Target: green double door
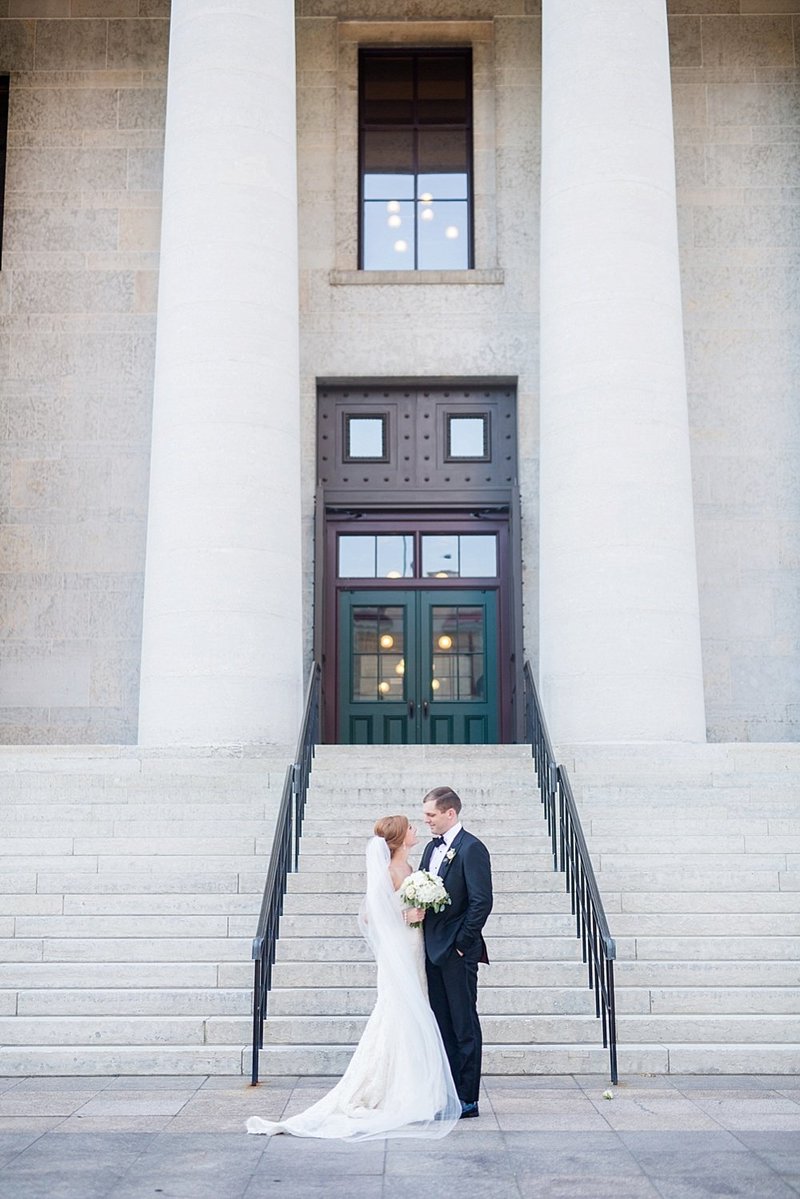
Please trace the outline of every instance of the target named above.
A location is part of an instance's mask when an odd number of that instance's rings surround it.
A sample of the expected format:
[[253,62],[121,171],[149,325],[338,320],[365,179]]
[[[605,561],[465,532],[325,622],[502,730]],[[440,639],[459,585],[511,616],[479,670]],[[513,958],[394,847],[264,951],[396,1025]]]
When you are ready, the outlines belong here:
[[497,595],[494,590],[437,591],[412,591],[344,590],[339,594],[338,681],[338,740],[346,744],[403,744],[407,743],[472,744],[492,743],[498,740]]

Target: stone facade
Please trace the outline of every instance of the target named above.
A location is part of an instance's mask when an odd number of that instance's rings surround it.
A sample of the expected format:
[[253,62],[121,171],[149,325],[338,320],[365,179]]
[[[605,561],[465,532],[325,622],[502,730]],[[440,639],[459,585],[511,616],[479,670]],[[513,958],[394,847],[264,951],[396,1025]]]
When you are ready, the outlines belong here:
[[[0,301],[0,579],[0,741],[134,742],[136,731],[169,10],[167,0],[0,0],[0,72],[11,72],[11,107]],[[514,377],[518,379],[520,480],[524,525],[524,649],[535,661],[538,647],[538,175],[540,110],[540,5],[537,0],[297,0],[301,356],[307,629],[311,628],[316,379],[340,377]],[[687,355],[708,733],[711,739],[789,740],[800,734],[800,517],[798,367],[800,208],[799,4],[793,0],[669,0]],[[367,276],[356,271],[356,58],[359,44],[472,44],[475,73],[476,269],[456,284],[444,276]]]
[[163,125],[169,8],[160,0],[14,0],[4,4],[0,30],[0,70],[12,74],[2,271],[0,277],[2,412],[0,566],[2,573],[1,739],[7,742],[135,742],[155,317]]

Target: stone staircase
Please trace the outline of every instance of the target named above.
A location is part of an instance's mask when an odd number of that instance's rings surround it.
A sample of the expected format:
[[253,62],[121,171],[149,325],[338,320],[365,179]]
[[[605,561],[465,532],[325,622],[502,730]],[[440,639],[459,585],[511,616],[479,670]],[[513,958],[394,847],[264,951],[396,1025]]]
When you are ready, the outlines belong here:
[[288,751],[274,757],[197,754],[169,757],[130,748],[28,748],[0,749],[0,1074],[239,1074],[249,1033],[252,985],[251,941],[258,913]]
[[[0,749],[0,1074],[236,1074],[249,1072],[251,948],[288,753],[167,755],[125,747]],[[620,1073],[791,1073],[800,1068],[800,745],[563,747],[618,951],[617,988]],[[445,781],[463,794],[465,824],[487,841],[493,856],[496,903],[486,931],[493,965],[481,969],[480,997],[487,1073],[608,1073],[608,1064],[560,874],[555,874],[526,747],[318,748],[298,873],[290,876],[267,1025],[261,1074],[337,1074],[344,1068],[374,1000],[374,967],[358,934],[356,913],[363,887],[363,846],[377,815],[402,810],[418,825],[422,795]]]
[[[421,851],[428,834],[421,819],[421,799],[432,786],[450,784],[462,795],[464,824],[485,841],[492,855],[496,905],[485,930],[492,964],[480,969],[479,1000],[484,1036],[484,1070],[494,1074],[608,1072],[608,1063],[566,894],[563,877],[555,872],[527,746],[350,748],[326,746],[318,749],[304,827],[299,872],[290,877],[266,1025],[262,1067],[263,1075],[339,1074],[344,1070],[374,1002],[374,966],[358,931],[356,915],[363,890],[364,846],[378,815],[402,812],[418,827]],[[624,1068],[638,1072],[651,1070],[659,1054],[629,1045]]]
[[800,745],[737,744],[562,747],[558,755],[570,774],[619,957],[617,975],[621,1064],[626,1061],[626,1044],[648,1042],[658,1054],[657,1072],[790,1074],[800,1072]]

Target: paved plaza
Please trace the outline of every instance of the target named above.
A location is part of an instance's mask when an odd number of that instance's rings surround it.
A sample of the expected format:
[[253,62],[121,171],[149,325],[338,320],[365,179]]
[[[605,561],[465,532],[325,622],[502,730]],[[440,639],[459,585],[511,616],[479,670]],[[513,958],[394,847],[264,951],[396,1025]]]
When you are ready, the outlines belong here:
[[800,1078],[743,1076],[637,1077],[624,1079],[611,1100],[603,1098],[604,1080],[595,1076],[491,1077],[484,1079],[480,1120],[463,1122],[442,1142],[401,1139],[356,1144],[248,1136],[243,1123],[250,1113],[273,1119],[302,1109],[330,1087],[330,1079],[269,1079],[254,1092],[241,1077],[0,1078],[0,1199],[259,1199],[283,1195],[290,1199],[340,1195],[352,1199],[393,1199],[430,1191],[438,1199],[507,1199],[701,1199],[726,1195],[760,1199],[792,1199],[800,1194]]

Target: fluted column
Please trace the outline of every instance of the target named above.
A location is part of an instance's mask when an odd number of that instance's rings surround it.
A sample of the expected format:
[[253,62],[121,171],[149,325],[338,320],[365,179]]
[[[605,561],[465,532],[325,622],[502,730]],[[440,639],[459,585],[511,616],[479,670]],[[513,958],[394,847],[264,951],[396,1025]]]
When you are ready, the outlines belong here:
[[152,744],[285,743],[296,736],[301,684],[301,583],[294,0],[172,0],[149,517],[145,585],[139,742]]
[[677,232],[672,110],[665,0],[543,0],[543,35],[541,281],[541,490],[540,679],[552,733],[558,741],[704,740],[705,728]]

